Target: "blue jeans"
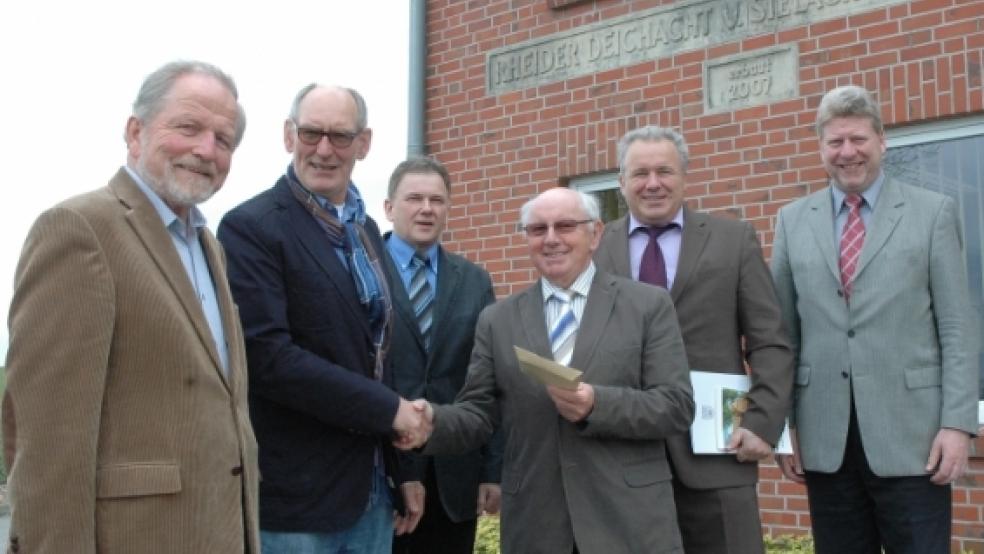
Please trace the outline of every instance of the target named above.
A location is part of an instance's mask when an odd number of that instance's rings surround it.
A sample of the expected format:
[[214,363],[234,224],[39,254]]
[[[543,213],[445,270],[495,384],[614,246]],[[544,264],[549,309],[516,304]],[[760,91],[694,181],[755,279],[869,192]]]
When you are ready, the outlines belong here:
[[392,504],[383,475],[376,475],[366,511],[351,528],[331,533],[309,532],[281,532],[261,530],[261,544],[263,554],[391,554],[392,547],[394,514]]

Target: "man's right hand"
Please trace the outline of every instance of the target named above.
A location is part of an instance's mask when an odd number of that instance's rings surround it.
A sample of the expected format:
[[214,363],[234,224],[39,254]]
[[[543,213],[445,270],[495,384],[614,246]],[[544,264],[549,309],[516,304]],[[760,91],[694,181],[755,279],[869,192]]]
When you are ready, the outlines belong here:
[[426,443],[433,429],[433,409],[427,400],[419,399],[411,402],[401,398],[399,409],[392,425],[398,436],[393,442],[394,447],[404,450],[410,450],[421,446]]

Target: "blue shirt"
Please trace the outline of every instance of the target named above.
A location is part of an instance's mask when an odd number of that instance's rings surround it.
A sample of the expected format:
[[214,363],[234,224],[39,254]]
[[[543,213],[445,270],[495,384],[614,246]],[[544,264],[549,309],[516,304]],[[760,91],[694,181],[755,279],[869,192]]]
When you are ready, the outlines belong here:
[[[833,213],[835,214],[834,227],[834,245],[839,247],[842,233],[848,217],[849,207],[843,202],[847,194],[836,186],[831,184],[833,207]],[[870,229],[870,224],[874,208],[882,185],[884,181],[884,174],[882,171],[874,182],[864,191],[860,193],[865,202],[861,202],[860,211],[860,215],[866,229]]]
[[228,377],[229,356],[217,296],[204,251],[199,240],[199,234],[206,225],[206,219],[199,209],[193,205],[189,210],[188,222],[181,220],[161,198],[129,167],[125,167],[128,173],[147,197],[157,212],[171,237],[177,253],[180,258],[201,305],[219,355],[223,371]]
[[545,278],[541,277],[541,290],[544,302],[544,312],[546,327],[549,334],[557,319],[562,315],[563,304],[556,302],[550,302],[550,297],[557,291],[569,293],[571,308],[574,313],[577,322],[581,321],[587,303],[589,291],[597,270],[592,260],[588,266],[575,280],[568,289],[564,289],[552,283]]
[[[398,270],[405,289],[408,290],[414,271],[411,264],[416,249],[395,233],[391,233],[386,242],[386,246],[392,257]],[[436,292],[437,273],[438,269],[438,244],[436,243],[428,248],[424,254],[429,263],[425,275],[432,291]]]

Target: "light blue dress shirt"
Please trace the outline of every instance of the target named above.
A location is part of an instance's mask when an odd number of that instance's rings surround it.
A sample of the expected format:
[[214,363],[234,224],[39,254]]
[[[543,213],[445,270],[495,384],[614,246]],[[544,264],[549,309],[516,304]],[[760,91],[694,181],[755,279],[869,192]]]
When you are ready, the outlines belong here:
[[204,251],[200,241],[199,234],[206,225],[206,218],[194,205],[189,209],[189,222],[182,221],[160,197],[130,167],[126,167],[127,172],[147,197],[157,212],[170,235],[176,250],[199,300],[213,337],[222,365],[223,372],[228,376],[229,356],[217,296]]
[[589,291],[597,270],[592,260],[588,266],[574,281],[567,290],[553,284],[545,278],[541,277],[541,290],[544,302],[544,313],[547,332],[549,333],[555,323],[561,316],[564,310],[564,305],[559,302],[551,302],[550,299],[555,292],[567,292],[570,299],[570,305],[576,320],[580,324],[586,305]]
[[[831,182],[832,199],[833,203],[833,213],[835,214],[834,227],[834,240],[835,247],[839,248],[842,233],[848,217],[849,207],[844,204],[846,193]],[[866,190],[860,193],[864,201],[860,207],[860,215],[866,230],[870,229],[870,225],[873,212],[882,185],[884,181],[884,173],[880,172],[879,176],[876,179]]]
[[[386,246],[392,257],[398,270],[405,289],[408,290],[414,271],[411,265],[412,259],[417,250],[395,233],[391,233],[386,242]],[[424,254],[429,263],[425,276],[432,291],[437,292],[438,252],[438,244],[435,244],[428,248]]]

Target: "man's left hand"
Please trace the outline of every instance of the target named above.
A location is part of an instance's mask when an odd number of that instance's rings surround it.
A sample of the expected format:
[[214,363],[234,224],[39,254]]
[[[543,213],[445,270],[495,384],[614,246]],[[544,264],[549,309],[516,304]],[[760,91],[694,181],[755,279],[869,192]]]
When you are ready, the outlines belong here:
[[969,434],[958,429],[942,428],[937,434],[932,445],[926,469],[926,473],[932,473],[931,482],[937,485],[946,485],[963,476],[967,469],[970,438]]
[[572,422],[579,422],[588,416],[593,409],[594,401],[594,391],[591,385],[579,382],[576,390],[569,390],[547,385],[547,391],[561,416]]
[[773,451],[771,446],[751,431],[742,427],[738,427],[732,434],[731,438],[727,446],[727,450],[735,453],[736,457],[739,462],[757,462],[772,455]]
[[406,513],[405,515],[395,514],[394,523],[394,531],[396,536],[412,533],[418,524],[424,512],[425,489],[421,481],[414,481],[401,484],[401,491],[403,496]]
[[499,484],[495,483],[480,483],[478,492],[477,509],[477,515],[489,514],[490,515],[498,513],[500,504],[501,494],[501,489]]

